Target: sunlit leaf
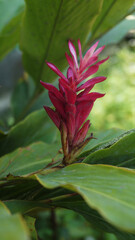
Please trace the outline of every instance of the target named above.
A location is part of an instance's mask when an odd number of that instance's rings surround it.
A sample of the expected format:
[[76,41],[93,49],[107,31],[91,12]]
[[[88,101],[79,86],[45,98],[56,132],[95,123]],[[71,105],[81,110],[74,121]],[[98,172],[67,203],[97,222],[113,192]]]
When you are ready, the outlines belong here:
[[80,1],[71,0],[65,1],[49,0],[43,1],[45,0],[33,0],[32,2],[25,0],[26,4],[26,8],[25,15],[23,23],[21,43],[21,48],[23,52],[23,57],[24,65],[26,69],[36,81],[39,88],[39,80],[41,79],[44,81],[51,81],[56,75],[45,65],[45,60],[51,61],[63,70],[66,65],[65,52],[67,49],[67,43],[69,39],[77,40],[79,37],[84,44],[84,42],[100,10],[102,4],[102,0]]
[[3,240],[28,240],[30,239],[29,236],[28,230],[24,221],[20,215],[19,214],[13,215],[11,215],[9,211],[6,207],[1,201],[0,204],[0,239]]
[[37,177],[38,181],[44,186],[50,188],[54,188],[60,186],[70,189],[78,193],[82,196],[89,206],[97,210],[108,222],[117,227],[124,230],[124,231],[135,232],[135,172],[130,170],[125,169],[111,166],[103,165],[90,165],[82,163],[83,164],[74,164],[60,170],[54,172],[50,174],[46,175],[39,174]]
[[135,235],[133,234],[127,233],[119,230],[110,224],[96,211],[88,206],[84,200],[78,195],[73,195],[65,197],[64,197],[60,199],[55,199],[51,201],[51,205],[55,207],[61,207],[69,209],[74,211],[82,215],[94,228],[99,229],[102,231],[111,233],[115,234],[118,238],[118,239],[125,240],[125,239],[129,240],[133,240],[135,239]]
[[123,0],[119,0],[115,1],[116,0],[109,0],[111,1],[104,0],[103,3],[101,12],[97,18],[92,29],[91,40],[97,38],[102,35],[107,31],[113,27],[119,22],[132,11],[133,3],[134,5],[134,0],[129,0],[123,3]]

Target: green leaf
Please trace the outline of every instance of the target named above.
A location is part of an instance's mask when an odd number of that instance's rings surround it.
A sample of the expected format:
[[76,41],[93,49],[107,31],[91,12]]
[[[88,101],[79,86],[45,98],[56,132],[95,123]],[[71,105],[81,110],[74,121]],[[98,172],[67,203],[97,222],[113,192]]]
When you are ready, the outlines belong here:
[[94,152],[85,158],[84,162],[86,163],[93,164],[104,164],[120,166],[131,168],[135,168],[135,130],[128,135],[122,138],[118,141],[108,148],[99,150]]
[[100,41],[99,46],[107,45],[108,44],[116,44],[120,42],[126,35],[128,32],[135,29],[135,21],[134,17],[133,19],[128,18],[130,19],[125,19],[118,24],[105,34],[100,38]]
[[36,210],[36,211],[40,211],[44,209],[45,211],[45,207],[46,208],[50,206],[44,202],[34,201],[18,200],[10,200],[8,201],[4,201],[4,204],[8,207],[12,214],[20,213],[23,214],[27,214],[25,213],[30,214],[28,213],[32,211],[32,212]]
[[[33,95],[35,90],[35,86],[33,80],[29,77],[26,76],[26,77],[19,79],[19,80],[16,85],[12,95],[11,103],[12,111],[14,115],[15,119],[18,119],[23,111],[25,111],[25,109],[28,103],[32,97]],[[22,100],[23,98],[23,102]]]
[[83,158],[87,156],[91,153],[97,151],[99,149],[110,147],[112,145],[125,135],[130,133],[130,131],[125,131],[121,129],[111,129],[107,130],[95,133],[94,134],[95,139],[92,139],[86,146],[82,152],[79,156],[78,158]]
[[103,2],[102,9],[100,14],[97,18],[93,26],[92,31],[91,37],[90,41],[96,39],[94,38],[98,38],[106,32],[113,27],[119,22],[132,11],[131,7],[133,6],[134,2],[134,0],[129,0],[123,3],[123,0],[109,0],[111,1],[104,0]]
[[89,206],[93,208],[99,212],[108,222],[124,231],[135,232],[135,173],[134,171],[116,167],[104,165],[90,165],[82,163],[83,164],[74,164],[62,169],[47,175],[37,174],[37,180],[45,187],[50,188],[54,188],[60,186],[74,191],[78,193],[82,196]]
[[12,214],[18,213],[30,215],[32,214],[32,216],[37,213],[50,207],[53,207],[64,208],[72,210],[82,215],[86,220],[92,224],[92,226],[103,231],[111,233],[114,233],[117,237],[120,236],[122,240],[128,239],[135,239],[135,236],[131,234],[121,231],[116,228],[103,219],[99,213],[93,209],[88,206],[82,198],[78,195],[70,194],[66,194],[66,195],[55,199],[52,198],[51,200],[46,202],[44,201],[36,201],[16,200],[4,201],[4,203],[10,210]]
[[28,240],[30,239],[29,236],[28,230],[24,221],[20,215],[19,214],[13,215],[11,215],[9,211],[5,205],[1,202],[0,203],[0,239],[3,240]]
[[4,57],[16,44],[17,43],[19,42],[21,25],[22,16],[24,8],[24,1],[22,0],[14,0],[10,1],[6,0],[1,0],[0,3],[0,47],[0,59]]
[[[21,48],[23,52],[23,57],[24,65],[26,69],[31,75],[35,80],[39,87],[39,80],[41,79],[44,81],[51,81],[56,75],[45,65],[45,60],[52,61],[62,70],[66,67],[65,51],[67,51],[67,43],[69,39],[77,40],[79,37],[84,44],[84,42],[89,32],[89,30],[92,26],[100,10],[102,4],[102,0],[92,0],[88,1],[74,0],[59,0],[61,1],[53,0],[33,0],[32,2],[25,0],[26,4],[26,8],[22,31],[21,44]],[[81,32],[80,29],[84,29]]]
[[[33,173],[45,168],[47,165],[52,163],[52,158],[56,158],[55,157],[59,150],[57,145],[55,144],[50,145],[45,143],[39,142],[30,145],[24,148],[20,148],[11,153],[4,156],[0,158],[0,178],[3,178],[9,175],[18,176],[29,175],[33,174]],[[61,154],[57,154],[57,159],[59,155],[59,159]]]
[[34,197],[40,193],[40,190],[42,193],[42,188],[44,188],[40,186],[38,182],[29,177],[29,178],[14,177],[10,175],[4,182],[2,180],[0,183],[1,190],[0,193],[0,199],[4,201],[6,200],[17,199],[21,199],[33,200]]
[[103,231],[115,234],[118,238],[119,239],[123,239],[123,240],[127,239],[128,240],[132,239],[133,240],[135,239],[135,235],[121,231],[116,228],[103,219],[103,217],[96,211],[88,206],[84,200],[78,195],[74,195],[73,197],[72,195],[67,197],[66,196],[58,200],[52,199],[51,201],[51,205],[55,207],[61,207],[72,210],[82,215],[94,228],[99,229]]
[[54,124],[50,121],[48,121],[48,117],[44,110],[45,109],[40,110],[32,113],[22,121],[17,124],[13,127],[11,129],[7,135],[0,134],[0,156],[1,156],[14,150],[19,147],[23,147],[27,146],[32,143],[38,141],[42,141],[48,143],[53,143],[56,139],[57,130]]

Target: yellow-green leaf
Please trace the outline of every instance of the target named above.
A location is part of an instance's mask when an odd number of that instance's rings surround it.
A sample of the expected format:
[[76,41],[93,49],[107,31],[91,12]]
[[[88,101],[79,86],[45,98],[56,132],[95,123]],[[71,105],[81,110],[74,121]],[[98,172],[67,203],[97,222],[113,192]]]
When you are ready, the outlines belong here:
[[125,231],[135,232],[135,173],[134,171],[116,167],[112,166],[102,165],[90,165],[82,163],[83,164],[74,164],[67,167],[59,170],[47,175],[43,175],[41,174],[37,175],[38,181],[44,186],[48,188],[54,188],[60,186],[74,191],[78,193],[82,196],[89,206],[97,210],[108,222],[117,227]]
[[3,240],[30,240],[28,230],[24,221],[22,218],[19,214],[11,215],[9,211],[5,205],[1,202],[0,203],[0,239]]

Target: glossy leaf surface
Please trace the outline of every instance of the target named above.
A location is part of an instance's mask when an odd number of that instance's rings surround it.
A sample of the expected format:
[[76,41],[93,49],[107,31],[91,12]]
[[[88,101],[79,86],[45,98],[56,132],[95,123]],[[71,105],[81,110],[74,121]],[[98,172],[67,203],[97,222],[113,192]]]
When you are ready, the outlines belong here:
[[54,188],[60,186],[70,189],[78,193],[82,196],[89,206],[95,209],[109,222],[119,228],[131,232],[135,232],[135,172],[130,170],[104,165],[90,165],[81,163],[83,164],[74,164],[62,169],[47,175],[37,175],[38,181],[44,186],[50,188]]

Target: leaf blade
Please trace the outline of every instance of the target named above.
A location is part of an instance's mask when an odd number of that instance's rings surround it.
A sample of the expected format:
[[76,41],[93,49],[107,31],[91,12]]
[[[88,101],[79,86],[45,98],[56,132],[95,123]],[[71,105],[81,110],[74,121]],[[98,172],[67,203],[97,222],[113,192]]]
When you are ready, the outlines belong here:
[[60,186],[65,187],[69,189],[79,193],[84,199],[87,203],[91,207],[95,209],[108,221],[115,226],[126,231],[135,232],[134,224],[135,220],[134,214],[135,210],[134,189],[135,191],[135,175],[134,171],[129,170],[105,165],[88,165],[83,163],[81,164],[74,164],[46,176],[41,175],[37,175],[38,180],[44,187],[52,188]]
[[[86,37],[88,34],[89,27],[92,25],[100,10],[102,1],[96,0],[87,1],[87,2],[79,0],[78,2],[69,0],[69,1],[64,0],[58,1],[54,0],[48,1],[39,0],[38,2],[34,0],[32,5],[28,0],[26,0],[26,10],[23,25],[21,43],[21,48],[23,52],[23,59],[25,67],[39,85],[39,80],[47,81],[51,81],[56,75],[48,69],[48,68],[45,64],[45,60],[50,61],[53,59],[53,63],[62,69],[66,66],[66,61],[64,55],[63,49],[67,50],[67,40],[72,39],[76,40],[79,38],[84,42]],[[83,31],[79,32],[81,27],[83,27]]]

